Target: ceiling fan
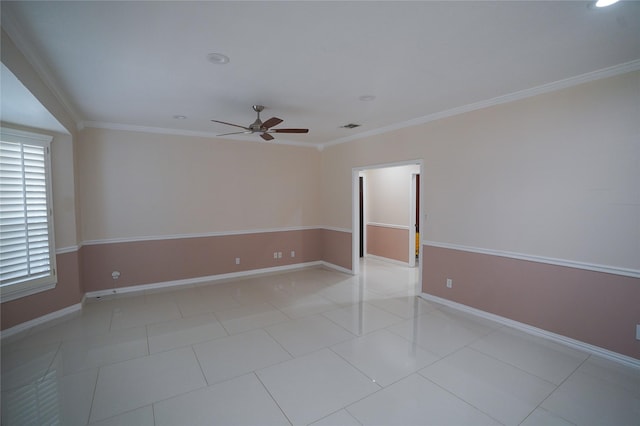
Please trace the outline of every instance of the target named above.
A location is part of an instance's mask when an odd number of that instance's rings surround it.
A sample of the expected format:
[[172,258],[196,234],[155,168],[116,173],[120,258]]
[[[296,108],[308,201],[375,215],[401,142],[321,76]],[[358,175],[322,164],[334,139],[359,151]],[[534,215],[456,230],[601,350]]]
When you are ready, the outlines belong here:
[[308,133],[310,129],[292,128],[287,128],[273,129],[272,127],[284,122],[281,118],[273,117],[263,122],[260,120],[260,112],[264,110],[265,107],[261,105],[253,105],[253,109],[257,114],[257,119],[247,127],[217,120],[210,120],[213,122],[219,123],[244,129],[243,131],[227,133],[218,135],[216,136],[222,136],[238,134],[247,134],[260,133],[260,135],[266,142],[274,139],[271,133]]

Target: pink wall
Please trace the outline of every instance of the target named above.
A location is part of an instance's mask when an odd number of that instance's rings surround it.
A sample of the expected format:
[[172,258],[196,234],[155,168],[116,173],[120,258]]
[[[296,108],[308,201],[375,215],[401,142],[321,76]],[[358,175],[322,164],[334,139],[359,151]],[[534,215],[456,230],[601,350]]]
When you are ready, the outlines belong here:
[[4,330],[22,323],[68,307],[81,302],[83,294],[79,277],[79,256],[77,250],[69,253],[60,254],[56,256],[58,279],[57,286],[53,289],[3,303],[0,308],[1,314],[1,329]]
[[[635,358],[640,359],[640,341],[635,340],[635,326],[640,323],[640,279],[618,275],[484,254],[429,246],[424,246],[423,259],[423,292],[443,298],[606,349]],[[453,288],[446,288],[446,278],[453,279]]]
[[[306,230],[272,232],[191,238],[171,239],[89,245],[82,247],[83,266],[82,277],[86,292],[178,280],[288,265],[321,260],[321,229]],[[122,274],[118,280],[112,280],[112,271],[118,271]],[[273,252],[282,252],[282,258],[274,259]],[[235,264],[235,257],[240,257],[240,265]],[[291,251],[295,251],[295,257],[291,257]]]
[[409,251],[409,230],[368,224],[367,227],[367,254],[370,254],[404,262],[408,262]]
[[324,261],[343,268],[350,270],[352,269],[352,233],[334,230],[324,229],[322,231],[322,258]]

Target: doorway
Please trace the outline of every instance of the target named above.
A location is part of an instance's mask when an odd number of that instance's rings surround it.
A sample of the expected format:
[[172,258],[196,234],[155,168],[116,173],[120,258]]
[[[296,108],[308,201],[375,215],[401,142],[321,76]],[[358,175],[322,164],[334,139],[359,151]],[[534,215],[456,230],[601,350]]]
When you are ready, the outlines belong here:
[[[421,264],[422,248],[420,242],[420,236],[421,218],[423,214],[420,179],[423,174],[423,160],[414,160],[410,161],[367,166],[352,169],[352,273],[357,276],[360,272],[360,262],[362,258],[367,256],[376,257],[367,251],[368,244],[374,244],[373,235],[367,236],[367,228],[373,229],[380,227],[403,229],[406,233],[403,239],[406,243],[402,243],[406,249],[402,249],[405,254],[400,262],[409,267],[415,267]],[[369,216],[367,194],[375,192],[374,179],[370,179],[366,174],[370,171],[377,171],[381,169],[395,169],[403,166],[415,166],[410,173],[406,175],[402,198],[407,204],[402,206],[405,213],[400,213],[403,218],[387,223],[379,223],[378,217],[374,214]],[[420,283],[422,272],[420,267],[418,273]]]

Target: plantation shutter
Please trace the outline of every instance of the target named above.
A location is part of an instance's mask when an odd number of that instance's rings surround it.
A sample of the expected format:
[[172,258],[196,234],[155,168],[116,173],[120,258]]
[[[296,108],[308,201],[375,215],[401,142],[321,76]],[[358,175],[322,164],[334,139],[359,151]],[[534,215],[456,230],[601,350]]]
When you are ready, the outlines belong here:
[[55,273],[55,264],[52,229],[52,213],[50,205],[49,158],[49,142],[51,138],[27,138],[27,142],[17,140],[14,134],[8,135],[3,131],[0,143],[0,285],[4,302],[7,295],[25,289],[27,283],[51,283]]

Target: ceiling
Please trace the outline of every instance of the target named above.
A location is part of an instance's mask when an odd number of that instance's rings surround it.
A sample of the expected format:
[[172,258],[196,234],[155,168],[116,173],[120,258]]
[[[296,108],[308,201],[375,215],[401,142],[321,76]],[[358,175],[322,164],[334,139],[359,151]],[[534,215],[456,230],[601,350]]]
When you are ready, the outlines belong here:
[[[252,104],[266,105],[262,120],[275,116],[285,119],[278,127],[309,127],[309,134],[279,134],[274,142],[324,146],[399,127],[521,93],[533,92],[542,87],[612,67],[640,69],[640,1],[622,2],[605,9],[596,9],[587,1],[552,2],[548,1],[346,2],[278,2],[268,1],[196,2],[180,1],[146,2],[55,1],[35,2],[1,2],[2,27],[70,109],[79,126],[117,128],[210,136],[235,130],[231,127],[209,121],[215,119],[247,126],[255,120]],[[208,60],[209,53],[223,53],[231,60],[222,66]],[[241,135],[228,138],[262,140],[256,135]],[[362,125],[353,130],[340,127],[350,122]],[[376,97],[372,100],[361,100],[362,96]]]

